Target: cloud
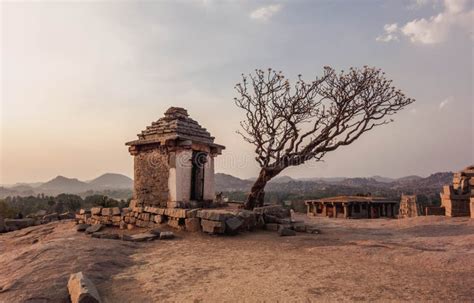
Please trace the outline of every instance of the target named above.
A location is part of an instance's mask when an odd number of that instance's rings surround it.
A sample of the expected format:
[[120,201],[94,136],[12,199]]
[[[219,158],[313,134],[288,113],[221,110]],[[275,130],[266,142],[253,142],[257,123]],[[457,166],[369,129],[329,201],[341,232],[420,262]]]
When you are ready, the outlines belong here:
[[445,99],[441,102],[440,101],[439,108],[441,110],[454,100],[455,99],[451,96]]
[[434,3],[434,4],[438,1],[434,0],[411,0],[407,8],[411,10],[420,9],[420,8],[425,6],[429,4],[430,3]]
[[[399,27],[395,24],[386,24],[384,27],[384,34],[375,39],[380,42],[385,42],[398,41],[400,35],[406,36],[412,43],[425,44],[435,44],[444,42],[451,33],[457,31],[468,33],[471,38],[473,37],[472,28],[472,21],[474,17],[474,9],[468,9],[467,0],[444,0],[444,10],[440,13],[431,17],[412,20],[404,25]],[[419,1],[419,3],[428,3],[428,1]]]
[[397,23],[392,23],[394,24],[386,24],[384,27],[384,34],[381,35],[376,38],[376,41],[383,42],[385,42],[398,41],[399,39],[397,35],[397,33],[399,29]]
[[274,4],[272,5],[264,6],[257,9],[251,12],[249,16],[252,19],[260,21],[268,21],[270,18],[281,10],[282,6],[281,4]]

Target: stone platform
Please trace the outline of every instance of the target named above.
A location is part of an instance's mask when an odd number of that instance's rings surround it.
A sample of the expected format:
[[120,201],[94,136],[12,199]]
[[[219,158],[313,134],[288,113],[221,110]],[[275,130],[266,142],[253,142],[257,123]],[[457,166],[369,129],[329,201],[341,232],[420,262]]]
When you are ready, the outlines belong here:
[[250,231],[257,228],[273,230],[279,230],[280,228],[286,228],[293,229],[297,231],[306,231],[306,227],[300,222],[295,222],[291,220],[290,211],[280,206],[275,205],[256,208],[252,211],[234,208],[200,209],[162,208],[153,207],[113,208],[105,208],[95,207],[89,210],[82,209],[76,216],[76,219],[79,224],[102,224],[108,226],[114,226],[131,229],[135,227],[148,228],[157,228],[162,224],[166,224],[171,227],[180,230],[191,232],[203,232],[211,234],[234,234],[244,231]]

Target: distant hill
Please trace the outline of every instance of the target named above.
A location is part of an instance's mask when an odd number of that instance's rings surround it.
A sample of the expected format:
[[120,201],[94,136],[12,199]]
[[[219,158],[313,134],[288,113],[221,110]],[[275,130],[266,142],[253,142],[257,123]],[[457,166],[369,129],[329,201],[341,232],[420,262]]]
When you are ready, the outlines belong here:
[[376,176],[372,176],[371,179],[373,179],[377,181],[378,182],[389,183],[395,181],[396,179],[384,177],[382,176],[374,175]]
[[87,190],[90,188],[88,184],[79,180],[75,178],[69,178],[62,176],[58,176],[53,179],[43,184],[37,188],[37,191],[49,194],[70,193],[79,193]]
[[105,194],[111,197],[119,199],[128,199],[131,195],[134,180],[124,175],[113,173],[106,173],[88,182],[79,180],[76,178],[70,178],[62,176],[58,176],[44,183],[35,183],[31,184],[25,183],[19,183],[15,185],[0,187],[0,198],[4,198],[8,196],[27,196],[40,194],[53,195],[64,193],[77,194],[83,196],[95,194]]
[[111,173],[106,173],[88,182],[88,184],[92,187],[96,189],[101,188],[132,188],[133,186],[133,180],[127,176],[121,174]]
[[226,192],[235,191],[248,191],[253,183],[253,181],[251,180],[244,180],[233,176],[228,174],[220,173],[216,173],[215,176],[215,183],[216,191],[220,192],[221,191],[228,191]]

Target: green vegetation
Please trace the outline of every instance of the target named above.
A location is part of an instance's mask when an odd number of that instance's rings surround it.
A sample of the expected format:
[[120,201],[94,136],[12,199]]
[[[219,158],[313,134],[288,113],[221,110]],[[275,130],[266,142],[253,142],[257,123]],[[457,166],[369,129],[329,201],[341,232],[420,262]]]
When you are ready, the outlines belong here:
[[4,199],[0,199],[0,215],[6,218],[13,218],[20,215],[25,216],[36,213],[40,211],[45,211],[48,213],[58,212],[56,213],[75,212],[82,208],[89,208],[94,206],[111,207],[120,207],[122,208],[128,206],[129,200],[116,200],[104,195],[97,194],[85,197],[84,199],[77,195],[71,194],[60,194],[54,197],[41,194],[36,196],[20,197],[21,196],[7,197]]

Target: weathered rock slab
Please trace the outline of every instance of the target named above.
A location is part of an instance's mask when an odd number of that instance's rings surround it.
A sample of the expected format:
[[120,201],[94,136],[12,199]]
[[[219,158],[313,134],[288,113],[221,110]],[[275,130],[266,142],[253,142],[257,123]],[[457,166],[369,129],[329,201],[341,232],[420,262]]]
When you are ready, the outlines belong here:
[[123,240],[127,241],[138,242],[151,241],[159,237],[159,236],[156,235],[151,233],[138,233],[140,234],[130,235],[131,236],[124,235]]
[[90,234],[98,232],[103,228],[103,225],[101,224],[95,224],[91,226],[86,229],[85,232],[86,234]]
[[84,276],[82,272],[77,272],[79,273],[71,274],[67,285],[70,296],[71,303],[98,303],[102,302],[100,298],[99,294],[94,284],[88,278]]

